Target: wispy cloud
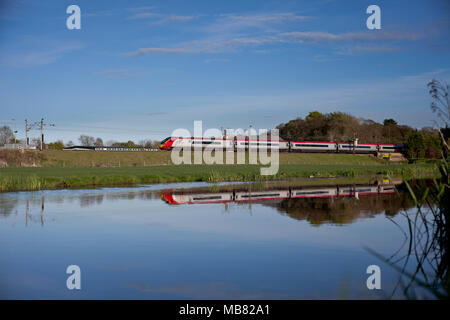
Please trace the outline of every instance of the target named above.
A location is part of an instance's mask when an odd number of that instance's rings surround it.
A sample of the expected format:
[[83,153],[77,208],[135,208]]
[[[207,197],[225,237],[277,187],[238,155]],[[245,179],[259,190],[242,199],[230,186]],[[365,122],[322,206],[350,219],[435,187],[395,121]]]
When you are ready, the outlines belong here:
[[82,13],[81,13],[83,18],[86,17],[90,18],[99,17],[111,16],[115,13],[111,10],[102,10],[104,11],[90,12],[86,12],[86,13],[82,11]]
[[401,49],[402,48],[393,46],[375,45],[355,45],[355,46],[343,48],[339,51],[336,53],[343,55],[354,55],[372,53],[387,53],[400,51]]
[[303,16],[288,12],[286,13],[273,13],[251,14],[244,15],[228,14],[220,15],[218,19],[210,25],[208,25],[206,30],[213,33],[219,33],[224,34],[247,31],[251,29],[270,31],[275,26],[284,23],[308,20],[314,18],[309,16]]
[[337,33],[313,31],[297,31],[293,32],[281,33],[280,36],[284,37],[290,41],[297,42],[338,42],[361,41],[415,41],[423,38],[422,34],[416,33],[390,32],[372,32],[368,31],[364,32],[359,32]]
[[154,10],[158,7],[154,6],[139,6],[141,7],[137,7],[127,8],[128,11],[133,12],[139,12],[151,10]]
[[195,52],[187,48],[164,48],[152,47],[150,48],[141,48],[135,51],[126,53],[125,56],[138,56],[147,54],[152,53],[172,53],[170,54],[176,53],[180,54],[187,53],[193,53]]
[[[276,13],[240,14],[222,14],[214,16],[213,21],[197,28],[200,32],[200,38],[166,46],[159,46],[143,47],[125,54],[125,56],[139,56],[152,53],[169,54],[190,54],[235,52],[246,47],[259,47],[277,44],[319,44],[338,45],[338,53],[345,54],[384,52],[393,52],[398,50],[398,46],[388,46],[382,42],[404,42],[420,40],[424,38],[423,33],[413,32],[362,31],[337,33],[318,31],[287,31],[298,28],[298,23],[317,18],[312,16],[300,15],[293,12],[280,12]],[[154,24],[163,24],[171,22],[184,22],[200,17],[191,15],[167,15],[156,13],[150,9],[144,9],[134,10],[132,18],[137,19],[150,18]],[[381,42],[384,46],[378,46]],[[352,48],[347,46],[353,44]]]
[[137,12],[128,18],[132,20],[137,19],[145,19],[149,18],[160,17],[161,15],[157,13],[151,12]]
[[174,22],[186,22],[194,19],[198,17],[198,15],[187,15],[165,14],[155,12],[156,7],[139,7],[135,8],[129,8],[128,10],[132,12],[132,15],[127,19],[133,20],[148,19],[152,20],[152,24],[166,24]]
[[[407,33],[390,33],[386,32],[374,34],[370,32],[346,33],[333,33],[313,31],[309,32],[300,32],[276,33],[254,36],[230,38],[208,38],[204,40],[197,40],[182,43],[175,47],[155,47],[141,48],[135,51],[127,53],[128,56],[136,56],[151,53],[191,53],[213,53],[232,52],[245,47],[255,47],[280,43],[343,43],[359,42],[378,43],[382,43],[392,41],[414,41],[422,39],[421,34]],[[369,52],[392,52],[399,49],[395,47],[381,46],[374,45],[368,46],[357,45],[350,49],[347,49],[347,54]],[[346,51],[340,51],[341,54]]]
[[159,20],[154,22],[154,24],[164,24],[174,22],[186,22],[194,19],[198,17],[199,16],[189,15],[164,15],[166,16],[162,16]]
[[208,64],[210,63],[219,62],[229,62],[230,60],[231,59],[221,58],[213,58],[209,59],[205,59],[204,62]]
[[128,69],[105,69],[94,73],[97,75],[102,75],[108,77],[116,77],[125,78],[138,77],[146,75],[148,73],[144,72],[131,71]]
[[341,60],[334,56],[322,54],[318,54],[313,56],[313,61],[318,62],[329,62]]
[[82,48],[84,46],[80,43],[70,43],[51,50],[30,52],[13,54],[5,55],[0,56],[0,66],[17,67],[32,67],[46,65],[53,63],[62,58],[63,55]]

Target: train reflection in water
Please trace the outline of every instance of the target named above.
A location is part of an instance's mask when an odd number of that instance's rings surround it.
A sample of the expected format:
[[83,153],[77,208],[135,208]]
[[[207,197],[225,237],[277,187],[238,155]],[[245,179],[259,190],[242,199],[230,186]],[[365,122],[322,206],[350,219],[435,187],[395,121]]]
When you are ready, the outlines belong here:
[[384,184],[380,185],[351,185],[329,186],[299,187],[286,187],[277,189],[265,190],[248,190],[236,189],[231,191],[217,192],[200,191],[196,193],[192,191],[188,192],[178,191],[166,191],[161,193],[161,199],[167,203],[172,205],[191,204],[222,203],[236,202],[238,203],[247,202],[271,201],[291,199],[314,198],[352,197],[357,199],[362,196],[382,194],[391,194],[396,193],[400,184]]

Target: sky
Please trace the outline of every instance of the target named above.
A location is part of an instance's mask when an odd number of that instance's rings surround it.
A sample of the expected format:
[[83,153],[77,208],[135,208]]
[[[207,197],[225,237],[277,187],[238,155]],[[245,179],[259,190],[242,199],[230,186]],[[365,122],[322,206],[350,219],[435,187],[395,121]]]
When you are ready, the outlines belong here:
[[[56,125],[45,129],[46,141],[76,141],[81,133],[118,141],[165,138],[180,127],[193,132],[194,120],[203,120],[203,128],[245,128],[268,129],[316,110],[324,113],[338,111],[381,122],[387,118],[418,128],[432,125],[436,116],[430,112],[430,98],[426,84],[433,79],[450,82],[450,1],[337,1],[329,0],[307,1],[233,1],[179,1],[27,0],[0,0],[0,125],[8,125],[18,131],[18,138],[24,138],[24,119],[35,122],[43,118],[46,123]],[[369,30],[366,25],[368,5],[377,4],[381,10],[381,30]],[[81,10],[81,29],[69,30],[66,25],[68,5],[77,4]],[[30,137],[39,136],[38,130],[31,130]]]

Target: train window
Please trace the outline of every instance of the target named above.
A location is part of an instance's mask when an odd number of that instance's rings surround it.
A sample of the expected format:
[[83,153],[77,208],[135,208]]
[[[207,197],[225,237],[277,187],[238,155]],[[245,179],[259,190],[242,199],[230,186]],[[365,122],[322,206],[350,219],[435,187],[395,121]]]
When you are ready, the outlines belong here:
[[[358,146],[354,147],[357,149],[371,149],[371,146],[360,145]],[[353,150],[353,145],[341,145],[342,148],[352,148]]]
[[249,144],[252,145],[257,145],[257,146],[261,145],[266,146],[270,146],[275,145],[273,146],[278,146],[278,143],[275,143],[271,144],[273,143],[257,142],[253,142]]
[[166,142],[171,138],[169,137],[165,138],[164,140],[162,140],[160,144],[164,144]]
[[327,144],[295,144],[295,146],[300,147],[318,147],[325,148],[330,146]]
[[222,196],[206,196],[202,197],[194,197],[193,200],[211,200],[222,199]]
[[306,191],[304,192],[296,192],[296,195],[306,195],[323,194],[329,194],[329,191],[312,191],[306,192]]
[[192,144],[214,144],[218,145],[222,143],[219,141],[193,141]]
[[247,198],[264,197],[276,197],[281,195],[278,193],[274,193],[272,194],[256,194],[244,195],[240,196],[243,198]]

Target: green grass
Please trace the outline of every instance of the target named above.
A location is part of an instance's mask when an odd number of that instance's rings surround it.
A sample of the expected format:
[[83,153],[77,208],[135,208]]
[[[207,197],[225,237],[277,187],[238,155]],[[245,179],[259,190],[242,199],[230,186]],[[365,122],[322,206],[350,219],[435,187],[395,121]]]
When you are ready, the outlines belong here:
[[273,176],[260,176],[260,165],[182,165],[178,166],[170,165],[158,165],[144,167],[90,168],[73,168],[51,167],[29,168],[0,168],[0,192],[10,191],[92,187],[109,186],[131,186],[146,183],[187,182],[200,181],[212,182],[227,181],[259,181],[309,177],[346,177],[350,178],[364,176],[403,176],[407,178],[417,178],[433,176],[437,172],[434,166],[426,164],[392,164],[388,165],[377,163],[373,164],[281,164],[278,173]]
[[[172,165],[171,152],[116,152],[69,151],[48,150],[41,152],[37,152],[41,157],[40,165],[46,167],[96,167],[100,166],[113,167],[150,166],[159,165]],[[279,153],[280,164],[365,164],[381,165],[385,162],[372,156],[364,155],[338,154],[314,154],[292,153]],[[234,153],[235,163],[237,163],[236,158],[236,153]],[[248,155],[246,155],[246,163],[248,163]]]

